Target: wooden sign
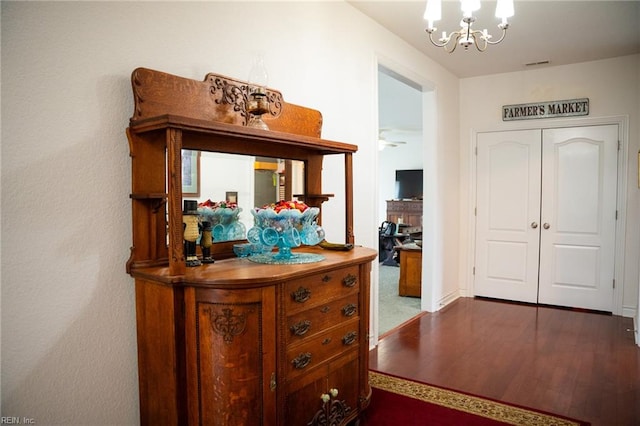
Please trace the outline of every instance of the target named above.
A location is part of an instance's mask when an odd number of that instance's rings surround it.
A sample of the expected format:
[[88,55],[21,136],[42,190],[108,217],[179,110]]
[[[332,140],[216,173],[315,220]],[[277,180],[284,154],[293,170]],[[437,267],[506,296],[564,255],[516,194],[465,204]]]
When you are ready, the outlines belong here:
[[506,121],[534,119],[589,115],[589,98],[581,98],[580,99],[553,101],[549,101],[533,103],[509,105],[502,106],[502,120]]

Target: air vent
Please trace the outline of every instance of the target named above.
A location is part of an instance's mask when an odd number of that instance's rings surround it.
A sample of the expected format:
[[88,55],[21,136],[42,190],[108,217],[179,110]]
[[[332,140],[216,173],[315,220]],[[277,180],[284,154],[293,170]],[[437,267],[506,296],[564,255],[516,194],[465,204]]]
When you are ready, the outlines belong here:
[[545,61],[540,61],[528,63],[525,64],[525,66],[536,66],[548,64],[551,62],[548,60],[543,60]]

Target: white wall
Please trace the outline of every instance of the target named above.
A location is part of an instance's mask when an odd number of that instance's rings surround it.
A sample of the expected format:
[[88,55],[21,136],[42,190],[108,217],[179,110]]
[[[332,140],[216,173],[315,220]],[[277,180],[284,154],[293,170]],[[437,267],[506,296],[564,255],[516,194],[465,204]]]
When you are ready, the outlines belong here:
[[[434,84],[437,91],[438,137],[434,151],[440,164],[438,209],[438,232],[454,238],[439,255],[444,283],[457,287],[458,167],[458,79],[343,2],[302,3],[186,2],[2,2],[2,315],[2,415],[34,417],[38,424],[136,424],[138,420],[137,366],[133,280],[124,271],[131,241],[130,164],[125,128],[134,109],[129,78],[134,67],[143,66],[199,80],[211,71],[245,80],[256,53],[263,52],[272,87],[281,90],[286,101],[319,109],[324,115],[323,137],[358,144],[359,152],[354,156],[355,188],[355,232],[357,243],[377,248],[377,198],[375,193],[377,152],[376,57],[380,55]],[[342,239],[342,197],[326,203],[325,222],[331,240]],[[343,195],[342,158],[325,162],[325,192]]]
[[[472,132],[479,131],[539,127],[559,121],[558,119],[536,120],[502,123],[501,118],[501,105],[579,98],[590,98],[590,119],[603,119],[616,116],[628,116],[627,183],[626,235],[620,236],[626,239],[623,278],[622,310],[619,314],[633,316],[638,306],[638,285],[640,250],[640,192],[638,188],[638,163],[637,154],[640,149],[640,54],[612,59],[483,77],[462,79],[460,83],[460,95],[461,209],[460,272],[462,292],[466,291],[471,284],[470,267],[472,263],[472,233],[471,224],[473,204],[469,196],[473,195],[472,180],[473,145]],[[563,122],[584,122],[584,117],[563,120]]]

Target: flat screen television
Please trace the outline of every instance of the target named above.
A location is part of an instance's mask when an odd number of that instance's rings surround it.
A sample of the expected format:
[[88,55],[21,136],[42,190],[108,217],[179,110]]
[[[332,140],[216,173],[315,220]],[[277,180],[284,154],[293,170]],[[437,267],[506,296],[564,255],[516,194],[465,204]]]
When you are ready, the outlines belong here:
[[397,199],[423,199],[423,169],[414,169],[412,170],[396,170],[396,180],[395,184],[396,196]]

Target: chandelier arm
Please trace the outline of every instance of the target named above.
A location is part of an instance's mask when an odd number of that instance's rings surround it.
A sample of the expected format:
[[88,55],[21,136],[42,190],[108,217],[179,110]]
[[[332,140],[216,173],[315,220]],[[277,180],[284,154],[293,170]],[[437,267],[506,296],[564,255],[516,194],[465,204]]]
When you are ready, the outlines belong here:
[[[484,52],[486,49],[488,45],[488,40],[483,37],[481,31],[472,31],[472,36],[474,40],[474,44],[476,48],[479,52]],[[484,43],[481,47],[480,42],[480,41],[484,42]]]
[[459,40],[461,36],[460,32],[454,32],[450,35],[449,40],[453,34],[456,34],[456,37],[454,41],[453,46],[450,50],[445,47],[445,51],[448,53],[453,53],[456,49],[458,45],[458,40]]
[[437,47],[446,47],[446,46],[449,42],[451,37],[449,37],[443,42],[439,43],[434,40],[432,35],[436,28],[431,29],[433,30],[426,29],[425,31],[429,34],[429,39],[433,45],[434,45]]
[[499,43],[503,41],[506,35],[506,34],[508,27],[509,26],[505,26],[499,25],[499,28],[502,29],[502,33],[500,39],[496,40],[498,41],[494,41],[486,40],[486,42],[487,44],[494,45]]
[[[436,31],[436,27],[432,29],[428,29],[424,30],[429,34],[429,39],[434,46],[444,48],[447,53],[452,53],[457,46],[457,41],[461,35],[455,32],[450,34],[444,41],[440,42],[436,42],[433,38],[432,33]],[[457,35],[452,49],[447,48],[450,42],[452,37],[455,33]]]

